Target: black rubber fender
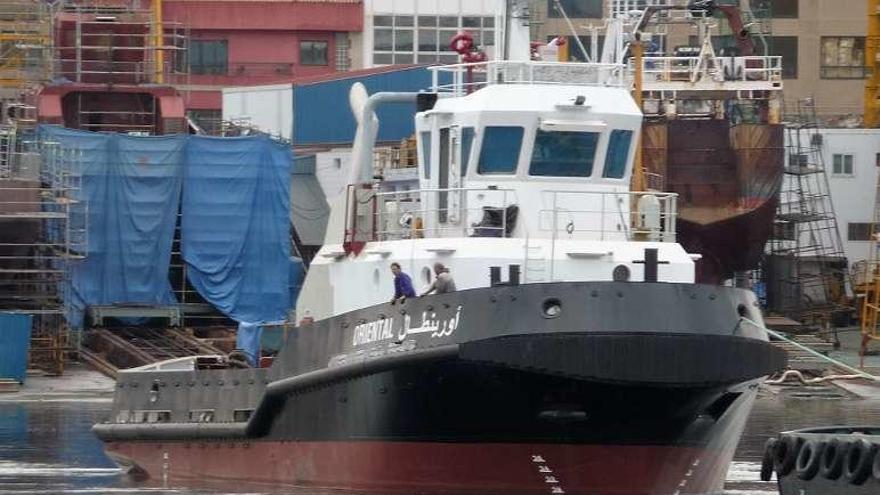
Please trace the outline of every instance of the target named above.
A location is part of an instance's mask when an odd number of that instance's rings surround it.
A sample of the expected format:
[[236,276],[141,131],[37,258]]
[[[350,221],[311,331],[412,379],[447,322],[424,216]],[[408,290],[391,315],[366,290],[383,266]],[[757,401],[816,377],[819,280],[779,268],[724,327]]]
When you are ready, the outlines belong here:
[[794,469],[798,453],[800,448],[803,443],[803,439],[795,436],[783,435],[777,443],[774,458],[774,468],[779,478],[786,476]]
[[775,451],[778,441],[775,437],[770,437],[765,443],[764,451],[761,464],[760,477],[761,481],[771,481],[774,470],[774,461]]
[[806,440],[800,450],[796,459],[795,467],[795,471],[798,477],[803,480],[810,480],[814,478],[819,471],[821,455],[825,447],[825,443],[817,440]]
[[836,480],[840,477],[843,470],[843,464],[847,449],[847,442],[842,442],[836,438],[832,438],[826,445],[821,456],[820,465],[820,473],[822,477],[831,480]]
[[872,467],[878,447],[864,439],[856,439],[850,443],[845,459],[843,473],[846,480],[850,483],[856,485],[861,485],[872,475]]

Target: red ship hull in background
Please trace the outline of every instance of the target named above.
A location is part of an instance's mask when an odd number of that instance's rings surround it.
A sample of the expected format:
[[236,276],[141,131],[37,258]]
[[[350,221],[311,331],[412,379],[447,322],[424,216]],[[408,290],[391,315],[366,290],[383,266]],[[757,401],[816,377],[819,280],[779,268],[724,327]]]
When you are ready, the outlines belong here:
[[[55,15],[54,51],[58,69],[55,81],[42,87],[37,96],[37,120],[41,123],[56,124],[73,129],[155,135],[185,132],[185,114],[183,98],[171,84],[181,66],[184,40],[181,27],[171,23],[162,23],[151,10],[139,10],[126,2],[103,1],[96,5],[69,6]],[[154,34],[161,29],[163,36]]]
[[783,130],[780,124],[731,124],[728,119],[716,120],[671,120],[646,124],[643,128],[643,158],[646,171],[664,178],[664,190],[679,193],[679,210],[678,227],[679,241],[689,252],[702,253],[702,258],[697,264],[697,281],[704,283],[718,283],[731,278],[737,273],[757,268],[766,242],[770,237],[782,182],[784,155]]

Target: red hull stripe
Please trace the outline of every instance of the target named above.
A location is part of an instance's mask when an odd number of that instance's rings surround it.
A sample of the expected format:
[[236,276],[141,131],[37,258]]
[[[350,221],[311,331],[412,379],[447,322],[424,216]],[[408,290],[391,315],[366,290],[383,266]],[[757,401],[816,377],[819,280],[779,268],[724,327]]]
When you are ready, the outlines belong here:
[[729,458],[726,454],[694,448],[661,446],[622,446],[535,444],[476,444],[409,442],[296,442],[260,441],[245,443],[239,442],[109,443],[106,450],[115,457],[126,459],[143,469],[154,479],[174,479],[233,480],[340,489],[419,492],[501,493],[617,495],[682,495],[720,492]]

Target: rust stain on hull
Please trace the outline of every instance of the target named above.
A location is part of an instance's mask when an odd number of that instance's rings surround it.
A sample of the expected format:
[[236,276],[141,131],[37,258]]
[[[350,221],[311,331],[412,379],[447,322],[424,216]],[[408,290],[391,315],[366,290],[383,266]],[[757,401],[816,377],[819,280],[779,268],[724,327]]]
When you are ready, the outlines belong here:
[[704,258],[697,265],[698,283],[716,283],[733,276],[734,272],[756,268],[765,244],[770,235],[783,175],[784,146],[782,125],[772,124],[732,124],[726,120],[671,120],[660,123],[649,123],[644,126],[642,142],[644,161],[647,172],[663,176],[665,190],[679,193],[679,240],[688,251],[702,253]]

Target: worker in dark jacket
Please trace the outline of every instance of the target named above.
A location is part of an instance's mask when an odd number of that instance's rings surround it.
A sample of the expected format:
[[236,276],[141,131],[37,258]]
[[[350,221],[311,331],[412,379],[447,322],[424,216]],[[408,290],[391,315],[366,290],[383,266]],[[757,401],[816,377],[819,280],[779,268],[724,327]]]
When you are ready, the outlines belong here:
[[390,302],[394,304],[397,302],[403,302],[408,297],[416,297],[416,293],[413,287],[411,279],[406,273],[402,272],[400,265],[396,262],[391,264],[391,270],[394,275],[394,296]]

